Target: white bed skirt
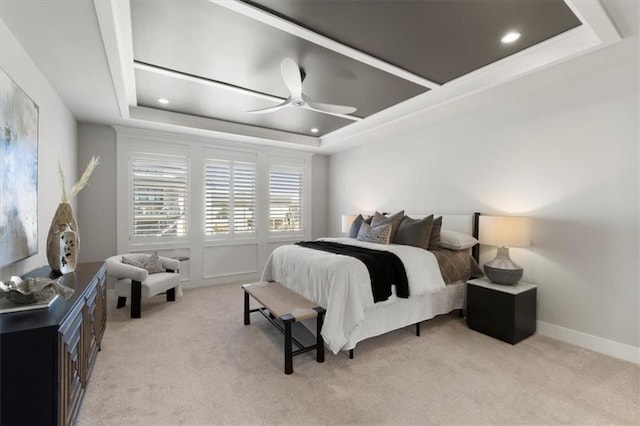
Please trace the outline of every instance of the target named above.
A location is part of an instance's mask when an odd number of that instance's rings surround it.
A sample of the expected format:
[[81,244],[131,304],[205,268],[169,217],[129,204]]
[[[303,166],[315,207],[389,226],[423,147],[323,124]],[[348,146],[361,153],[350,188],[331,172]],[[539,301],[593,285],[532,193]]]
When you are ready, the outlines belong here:
[[[358,342],[401,328],[409,326],[419,322],[431,319],[438,315],[447,314],[454,310],[464,308],[466,297],[466,283],[454,283],[446,286],[446,288],[436,293],[419,296],[413,296],[408,299],[401,299],[397,298],[387,303],[380,303],[366,309],[364,320],[354,328],[345,344],[340,351],[354,349]],[[315,337],[315,320],[302,321],[304,325]]]
[[342,350],[349,350],[354,348],[358,342],[376,336],[426,320],[430,319],[438,315],[445,314],[464,307],[466,283],[457,283],[447,285],[445,289],[435,293],[403,299],[397,299],[392,303],[377,304],[365,309],[365,319],[354,328]]

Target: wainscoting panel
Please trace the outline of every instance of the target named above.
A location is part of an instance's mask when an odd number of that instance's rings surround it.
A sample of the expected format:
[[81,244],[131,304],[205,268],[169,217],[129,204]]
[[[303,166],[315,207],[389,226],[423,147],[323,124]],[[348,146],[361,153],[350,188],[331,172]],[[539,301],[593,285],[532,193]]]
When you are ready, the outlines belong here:
[[202,260],[203,278],[207,279],[225,277],[231,277],[239,275],[258,273],[258,252],[257,243],[242,245],[230,245],[203,247],[202,252]]

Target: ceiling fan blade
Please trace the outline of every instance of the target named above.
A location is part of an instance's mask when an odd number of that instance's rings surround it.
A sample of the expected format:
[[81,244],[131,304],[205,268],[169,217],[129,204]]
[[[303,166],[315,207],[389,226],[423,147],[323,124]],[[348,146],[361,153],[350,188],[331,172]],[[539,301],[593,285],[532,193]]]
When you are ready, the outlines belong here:
[[281,63],[281,71],[284,82],[290,92],[292,97],[296,98],[300,98],[302,95],[302,78],[299,66],[293,59],[289,58],[284,58]]
[[286,106],[290,103],[290,102],[289,98],[283,102],[274,106],[269,107],[265,108],[247,111],[249,113],[255,113],[259,114],[264,113],[268,113],[279,110],[280,109]]
[[317,102],[305,95],[303,95],[303,99],[309,107],[310,107],[321,112],[327,112],[335,114],[349,114],[354,113],[357,109],[356,107],[331,104]]

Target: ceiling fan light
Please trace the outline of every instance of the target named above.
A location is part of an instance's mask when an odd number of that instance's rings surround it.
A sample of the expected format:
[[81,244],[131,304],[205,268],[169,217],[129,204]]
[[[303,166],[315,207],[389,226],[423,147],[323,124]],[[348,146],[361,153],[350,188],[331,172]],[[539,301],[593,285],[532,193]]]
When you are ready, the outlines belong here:
[[515,42],[517,40],[521,37],[520,33],[516,31],[511,31],[507,33],[501,38],[501,42],[506,44]]

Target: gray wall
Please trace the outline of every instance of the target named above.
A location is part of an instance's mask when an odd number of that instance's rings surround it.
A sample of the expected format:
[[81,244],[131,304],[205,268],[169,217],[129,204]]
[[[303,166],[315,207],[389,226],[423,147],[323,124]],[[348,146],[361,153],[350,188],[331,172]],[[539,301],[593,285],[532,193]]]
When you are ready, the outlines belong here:
[[92,124],[80,123],[78,127],[78,173],[82,173],[92,156],[100,156],[100,163],[93,173],[89,184],[78,196],[77,220],[79,229],[81,233],[81,261],[97,261],[102,260],[116,253],[116,174],[116,134],[114,129],[108,126]]
[[312,158],[312,177],[313,181],[312,188],[312,238],[314,239],[328,235],[328,173],[328,157],[320,154],[315,154]]
[[[640,345],[638,250],[639,162],[639,113],[637,3],[631,2],[611,11],[625,39],[617,44],[457,101],[395,125],[392,135],[382,140],[369,137],[365,146],[331,156],[329,162],[330,233],[339,235],[341,213],[380,211],[463,213],[479,212],[530,216],[534,219],[533,246],[529,249],[512,249],[512,258],[525,267],[525,279],[537,283],[539,331],[580,341],[582,332],[588,334],[585,339],[605,345],[610,341],[621,343],[617,347],[632,355]],[[495,249],[484,257],[495,255]]]
[[[46,252],[46,243],[48,231],[57,206],[61,202],[62,190],[58,169],[59,158],[67,179],[67,191],[76,181],[76,122],[72,115],[54,90],[32,61],[6,25],[4,21],[0,20],[0,66],[8,75],[39,107],[38,164],[38,254],[24,260],[0,269],[0,280],[5,281],[13,275],[20,275],[47,263]],[[73,208],[77,202],[73,200],[71,204]]]

